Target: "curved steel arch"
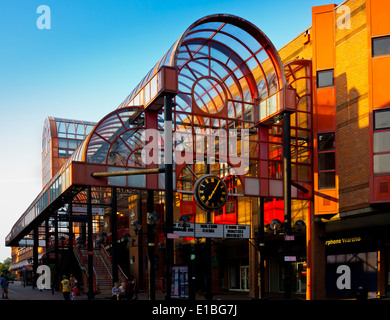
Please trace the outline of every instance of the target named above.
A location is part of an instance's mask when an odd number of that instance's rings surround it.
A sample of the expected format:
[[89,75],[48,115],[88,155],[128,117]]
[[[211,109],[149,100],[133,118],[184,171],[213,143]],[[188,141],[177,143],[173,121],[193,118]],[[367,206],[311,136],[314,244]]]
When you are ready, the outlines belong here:
[[237,16],[225,14],[215,14],[200,19],[195,22],[189,27],[187,29],[180,38],[175,44],[176,50],[173,50],[173,54],[170,61],[170,66],[177,66],[177,61],[178,57],[179,49],[186,41],[186,37],[196,28],[204,24],[214,22],[218,22],[230,24],[240,28],[249,34],[255,39],[257,40],[262,47],[266,52],[272,63],[278,77],[279,88],[284,88],[286,81],[283,64],[279,55],[276,49],[272,43],[264,33],[257,27],[253,24],[246,20]]
[[[272,43],[262,31],[250,22],[237,16],[225,14],[217,14],[204,17],[194,22],[170,48],[167,52],[148,73],[118,108],[122,108],[129,105],[142,105],[143,90],[156,75],[163,66],[177,68],[178,83],[185,76],[182,72],[185,65],[200,58],[218,61],[218,53],[223,52],[223,47],[231,52],[227,60],[220,63],[228,68],[234,59],[236,67],[229,74],[235,77],[234,81],[239,91],[244,80],[251,91],[251,101],[242,101],[254,103],[258,99],[262,100],[268,98],[272,93],[269,86],[268,79],[270,74],[275,74],[277,86],[276,91],[283,90],[286,85],[286,79],[282,62],[278,53]],[[260,97],[257,84],[264,80],[267,96]],[[207,75],[199,67],[193,74],[195,78]],[[214,50],[209,49],[208,53],[201,52],[205,44]],[[242,56],[243,49],[249,56]],[[194,51],[189,47],[194,46],[198,46]],[[214,77],[218,76],[213,69]],[[249,47],[254,44],[254,48]]]
[[[209,129],[222,128],[229,130],[232,126],[240,128],[257,127],[259,111],[259,102],[264,101],[278,91],[283,91],[286,86],[285,70],[277,51],[271,42],[260,29],[248,21],[233,15],[219,14],[202,18],[192,24],[148,73],[118,108],[100,121],[82,145],[82,149],[74,153],[85,163],[98,163],[128,167],[132,154],[143,146],[141,141],[132,148],[121,135],[125,131],[136,135],[139,130],[146,129],[142,125],[135,131],[126,129],[118,114],[124,110],[136,110],[145,116],[149,110],[141,101],[146,94],[144,90],[155,78],[162,66],[172,67],[176,69],[178,88],[175,99],[176,105],[173,110],[174,116],[173,131],[189,130],[193,133]],[[154,129],[163,130],[162,122],[157,121]],[[180,146],[180,141],[173,141],[176,147]],[[128,152],[122,151],[117,148],[128,148]],[[193,154],[198,153],[193,148]]]

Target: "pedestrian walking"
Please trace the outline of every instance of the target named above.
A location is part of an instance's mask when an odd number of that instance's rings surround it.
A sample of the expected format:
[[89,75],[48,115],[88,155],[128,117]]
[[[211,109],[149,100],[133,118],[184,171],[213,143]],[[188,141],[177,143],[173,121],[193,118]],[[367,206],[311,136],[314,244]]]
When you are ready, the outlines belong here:
[[1,283],[2,297],[4,299],[8,299],[8,288],[9,282],[5,275],[6,274],[1,274],[0,283]]
[[77,280],[73,274],[71,274],[70,277],[70,296],[71,300],[75,300],[77,295],[78,295],[79,291],[77,285]]
[[67,279],[66,275],[63,275],[63,280],[61,282],[61,287],[64,299],[65,300],[69,300],[70,298],[70,281]]

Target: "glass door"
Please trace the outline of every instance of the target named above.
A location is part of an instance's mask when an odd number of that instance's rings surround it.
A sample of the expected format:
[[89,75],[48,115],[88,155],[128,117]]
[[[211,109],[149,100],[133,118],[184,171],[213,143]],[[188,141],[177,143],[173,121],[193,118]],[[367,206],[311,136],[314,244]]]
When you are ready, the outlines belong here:
[[240,285],[240,289],[243,291],[249,291],[249,266],[240,266],[240,279],[241,277]]

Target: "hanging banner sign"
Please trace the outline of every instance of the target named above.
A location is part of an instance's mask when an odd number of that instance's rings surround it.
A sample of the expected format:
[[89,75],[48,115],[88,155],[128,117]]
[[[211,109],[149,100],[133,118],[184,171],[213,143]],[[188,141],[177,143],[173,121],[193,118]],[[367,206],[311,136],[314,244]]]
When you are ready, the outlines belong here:
[[239,239],[250,239],[250,225],[228,225],[222,224],[200,223],[190,223],[185,227],[181,227],[178,222],[175,222],[173,226],[173,233],[176,234],[180,237],[208,238],[216,238]]
[[196,223],[195,226],[195,231],[196,237],[204,238],[223,238],[223,225],[219,224],[198,223]]
[[[72,214],[75,215],[87,215],[87,207],[85,206],[74,206],[72,209]],[[104,208],[100,207],[92,207],[92,215],[96,215],[103,216],[104,214]]]
[[[29,238],[24,238],[20,240],[18,246],[21,247],[30,247],[34,246],[34,240]],[[39,239],[38,242],[38,247],[45,247],[46,245],[46,241],[44,240]]]
[[194,237],[194,223],[189,223],[189,226],[183,227],[180,226],[178,222],[174,222],[173,225],[173,233],[178,234],[180,238],[181,237]]
[[224,225],[224,236],[225,238],[244,239],[249,239],[250,237],[250,225]]

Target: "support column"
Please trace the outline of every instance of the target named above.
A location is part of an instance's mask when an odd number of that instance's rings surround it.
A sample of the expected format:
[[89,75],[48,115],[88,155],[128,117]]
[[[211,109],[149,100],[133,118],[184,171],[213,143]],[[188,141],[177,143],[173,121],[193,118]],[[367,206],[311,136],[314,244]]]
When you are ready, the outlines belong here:
[[264,230],[264,198],[259,196],[258,201],[258,225],[257,242],[258,250],[259,272],[259,299],[264,299],[265,297],[265,284],[264,263],[265,259],[264,258],[265,251]]
[[284,299],[291,299],[291,262],[288,257],[290,257],[291,253],[291,242],[289,238],[291,234],[291,153],[290,146],[291,142],[290,131],[290,113],[284,111],[283,116],[283,177],[284,199],[284,212],[285,234],[285,238],[284,245],[285,243],[284,268],[285,272],[284,285]]
[[69,238],[68,248],[69,256],[71,257],[73,253],[73,241],[74,237],[73,230],[73,218],[72,214],[73,214],[72,200],[71,199],[68,205],[68,222],[69,220],[68,229],[68,240]]
[[[148,256],[148,269],[149,273],[148,282],[148,300],[156,300],[155,293],[155,241],[154,226],[147,224],[147,234]],[[154,212],[154,194],[153,190],[147,190],[147,217]]]
[[[49,259],[49,243],[50,239],[49,224],[49,216],[45,221],[45,243],[46,259]],[[55,286],[55,275],[57,275],[53,272],[51,275],[52,278],[50,283],[52,294],[54,294]]]
[[39,243],[38,230],[38,226],[35,226],[33,230],[33,284],[32,288],[34,289],[36,285],[37,275],[36,270],[37,272],[38,264],[38,249]]
[[[205,243],[205,255],[206,283],[206,292],[205,296],[206,300],[212,300],[213,295],[212,292],[212,267],[211,238],[206,238]],[[207,157],[205,157],[205,174],[209,174],[211,173],[210,166],[207,162]],[[211,212],[207,211],[209,212],[206,212],[206,223],[211,223]]]
[[88,273],[88,299],[92,299],[94,296],[94,283],[93,258],[93,239],[92,232],[93,234],[92,215],[92,195],[91,188],[89,185],[87,188],[87,219],[88,237],[87,241]]
[[[138,281],[138,285],[139,289],[144,289],[144,266],[143,241],[143,237],[141,232],[139,232],[137,241],[138,245],[138,277],[139,275]],[[142,193],[140,192],[138,196],[137,209],[138,209],[137,216],[138,221],[142,221]]]
[[59,239],[58,234],[58,215],[57,210],[55,210],[54,215],[54,245],[55,265],[55,273],[54,277],[55,281],[55,287],[58,292],[59,289],[60,280],[59,267],[59,250],[58,243]]
[[49,230],[49,219],[48,217],[45,221],[45,247],[47,260],[49,257],[48,253],[49,245],[49,237],[50,239]]
[[164,136],[165,140],[164,149],[165,175],[165,228],[166,250],[166,259],[165,264],[166,272],[166,295],[165,299],[168,300],[171,298],[171,292],[172,276],[171,272],[174,260],[174,243],[173,239],[169,239],[167,235],[172,233],[173,227],[173,168],[172,145],[173,140],[172,135],[172,97],[167,94],[164,98],[164,115],[165,119],[164,128]]
[[112,258],[112,268],[113,284],[118,281],[118,253],[117,238],[118,234],[117,229],[117,189],[115,188],[111,188],[111,221],[112,243],[112,250],[111,254]]
[[[213,296],[212,291],[212,254],[211,249],[212,251],[211,244],[211,238],[206,238],[205,243],[205,256],[206,284],[206,292],[205,296],[206,300],[212,300]],[[206,212],[206,223],[211,223],[211,214],[210,212]]]

